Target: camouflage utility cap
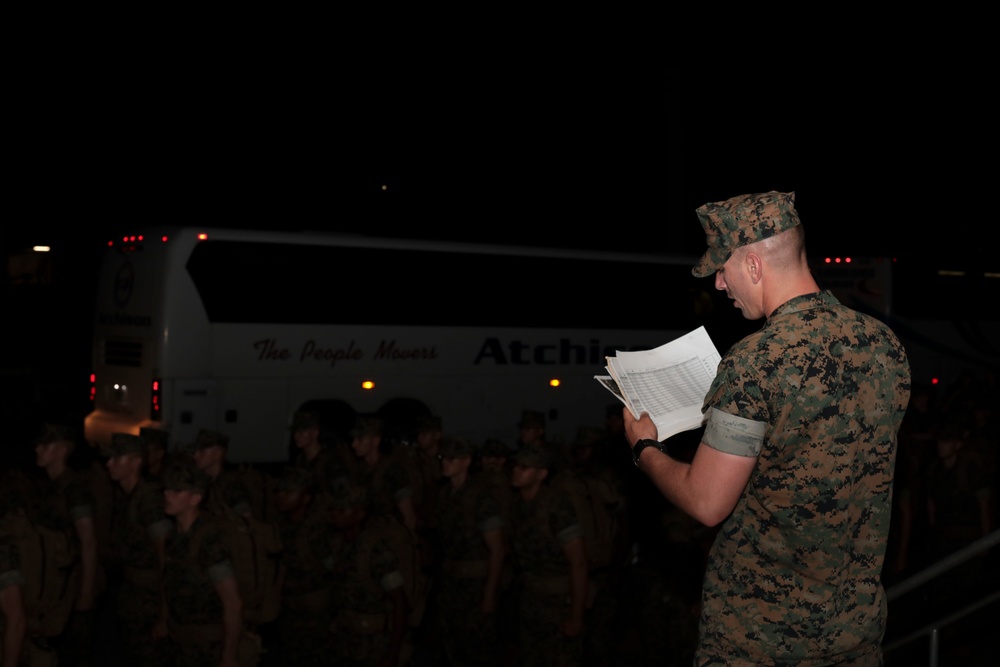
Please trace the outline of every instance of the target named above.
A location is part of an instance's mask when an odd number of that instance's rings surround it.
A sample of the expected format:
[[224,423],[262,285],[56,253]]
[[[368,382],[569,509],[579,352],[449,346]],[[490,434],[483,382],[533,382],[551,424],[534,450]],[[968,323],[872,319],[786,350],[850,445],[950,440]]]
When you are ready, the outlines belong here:
[[280,477],[275,482],[275,489],[281,491],[295,491],[308,488],[312,482],[312,475],[309,470],[298,466],[287,466]]
[[595,427],[585,426],[579,428],[575,438],[571,445],[571,449],[583,447],[591,447],[600,441],[603,435],[602,431]]
[[501,441],[494,438],[490,438],[485,441],[481,449],[482,456],[487,457],[506,457],[508,453],[508,447]]
[[162,429],[146,427],[141,427],[138,435],[143,438],[147,447],[157,447],[163,449],[167,449],[169,436],[168,432]]
[[320,418],[319,413],[310,411],[299,411],[294,414],[290,430],[295,431],[302,429],[306,429],[315,427],[318,428],[320,424]]
[[537,468],[548,468],[552,466],[554,458],[553,454],[547,447],[536,445],[523,445],[518,451],[514,458],[515,463],[524,467]]
[[367,435],[381,435],[383,427],[382,420],[376,416],[368,415],[363,415],[358,417],[351,431],[351,437],[361,437]]
[[208,489],[210,482],[210,477],[206,472],[199,470],[193,460],[184,459],[171,462],[163,474],[163,487],[168,490],[177,491],[191,490],[204,494]]
[[63,424],[49,423],[44,423],[39,430],[37,437],[35,439],[34,444],[39,445],[49,444],[57,442],[68,442],[72,443],[76,441],[79,432],[74,428]]
[[472,443],[465,438],[454,436],[450,436],[443,439],[439,448],[439,452],[441,456],[451,458],[460,458],[471,457],[474,452],[474,447]]
[[222,433],[206,429],[201,429],[196,438],[194,445],[195,451],[206,449],[213,446],[218,446],[223,448],[227,448],[229,443],[229,437]]
[[416,419],[416,432],[435,431],[442,431],[442,419],[438,416],[421,416]]
[[115,457],[127,455],[136,455],[141,457],[145,455],[146,444],[144,438],[135,434],[127,433],[113,433],[111,439],[111,444],[108,453],[109,457]]
[[706,277],[718,271],[730,257],[735,249],[776,235],[800,224],[799,218],[794,206],[794,192],[784,193],[772,191],[766,193],[742,195],[720,202],[708,203],[698,208],[696,212],[705,231],[708,248],[692,272],[696,277]]
[[338,477],[328,486],[328,491],[330,499],[330,505],[335,508],[342,509],[348,509],[358,507],[367,507],[369,500],[369,491],[368,487],[355,483],[344,477]]

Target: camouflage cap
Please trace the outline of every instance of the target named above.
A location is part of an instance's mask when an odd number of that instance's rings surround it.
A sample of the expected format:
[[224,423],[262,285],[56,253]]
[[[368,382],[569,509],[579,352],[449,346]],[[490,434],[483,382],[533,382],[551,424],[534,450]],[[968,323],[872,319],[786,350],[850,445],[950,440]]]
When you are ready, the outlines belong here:
[[210,478],[208,474],[198,468],[193,459],[188,456],[174,458],[164,471],[163,480],[163,487],[168,490],[177,491],[192,490],[204,494],[208,489],[210,482]]
[[419,433],[425,431],[442,431],[442,417],[429,415],[427,416],[421,416],[416,419],[415,426],[415,431]]
[[372,415],[359,415],[350,433],[351,437],[359,437],[365,435],[381,435],[383,427],[382,421],[379,417]]
[[591,447],[601,440],[603,433],[599,428],[585,426],[579,428],[575,438],[569,448],[574,449],[581,447]]
[[78,436],[78,430],[72,427],[64,424],[46,422],[42,424],[34,441],[35,445],[49,444],[57,442],[68,442],[75,443]]
[[517,425],[520,428],[525,428],[533,426],[545,427],[545,417],[543,413],[537,411],[526,409],[522,411],[521,418]]
[[196,438],[193,447],[195,451],[206,449],[213,446],[218,446],[224,448],[228,448],[229,440],[228,436],[220,432],[207,429],[201,429]]
[[776,235],[801,223],[794,207],[794,192],[784,193],[772,191],[766,193],[742,195],[723,201],[707,203],[695,210],[705,232],[708,248],[691,272],[697,277],[706,277],[716,272],[729,258],[735,249]]
[[169,433],[163,429],[148,427],[142,427],[139,431],[139,436],[143,438],[147,447],[156,447],[167,450],[169,438]]
[[329,485],[327,490],[330,498],[330,506],[341,509],[345,509],[357,507],[367,507],[370,499],[370,496],[368,487],[353,481],[345,477],[336,477]]
[[515,463],[522,466],[534,468],[549,468],[553,466],[554,460],[553,453],[547,447],[538,445],[522,445],[515,455],[514,458]]
[[146,440],[141,436],[130,433],[121,433],[113,433],[111,437],[111,443],[107,455],[113,457],[128,455],[136,455],[144,458],[146,451]]
[[484,442],[481,448],[481,455],[484,457],[506,457],[508,454],[508,449],[505,443],[498,439],[494,438],[490,438]]
[[932,426],[932,432],[936,440],[944,442],[965,441],[968,435],[968,428],[963,424],[955,421],[947,420]]
[[293,431],[316,427],[317,429],[320,425],[320,416],[318,412],[310,411],[296,411],[293,416],[292,422],[288,430]]
[[281,476],[275,481],[275,490],[294,491],[309,488],[313,481],[312,473],[308,470],[299,466],[286,466],[283,471]]
[[475,451],[474,445],[468,439],[457,436],[446,436],[439,445],[439,454],[444,457],[453,458],[459,458],[472,457]]

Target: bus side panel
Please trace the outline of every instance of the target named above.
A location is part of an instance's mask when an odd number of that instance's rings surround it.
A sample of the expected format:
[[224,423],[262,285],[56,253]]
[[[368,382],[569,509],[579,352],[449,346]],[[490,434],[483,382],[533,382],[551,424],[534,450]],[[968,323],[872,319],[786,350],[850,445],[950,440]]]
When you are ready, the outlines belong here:
[[221,382],[222,395],[216,407],[217,429],[230,437],[227,459],[234,462],[262,463],[285,462],[289,461],[290,434],[288,428],[291,412],[288,407],[287,379],[281,378],[231,378]]

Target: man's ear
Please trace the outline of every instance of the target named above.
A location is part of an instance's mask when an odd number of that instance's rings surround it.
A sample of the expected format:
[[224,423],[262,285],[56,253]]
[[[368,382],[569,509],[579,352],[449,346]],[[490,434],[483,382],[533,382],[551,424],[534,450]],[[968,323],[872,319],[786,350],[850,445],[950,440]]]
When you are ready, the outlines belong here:
[[761,259],[756,253],[748,253],[744,260],[746,264],[747,270],[753,284],[757,284],[761,280],[763,265]]

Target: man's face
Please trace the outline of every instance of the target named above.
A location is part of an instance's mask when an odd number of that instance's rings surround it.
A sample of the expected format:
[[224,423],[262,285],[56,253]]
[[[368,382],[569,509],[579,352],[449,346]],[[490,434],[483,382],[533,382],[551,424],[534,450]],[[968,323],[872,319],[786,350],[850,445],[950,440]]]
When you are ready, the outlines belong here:
[[754,297],[757,291],[749,273],[747,255],[738,251],[733,253],[722,267],[715,273],[715,288],[721,291],[725,291],[728,297],[734,301],[734,306],[740,309],[745,319],[756,320],[765,315],[760,307],[755,304]]
[[200,470],[204,470],[221,460],[223,456],[223,451],[221,447],[215,445],[198,449],[193,452],[193,457],[197,466]]
[[174,489],[166,488],[164,491],[165,504],[164,505],[164,511],[167,515],[176,516],[193,507],[197,506],[201,499],[201,493],[191,489]]
[[124,454],[109,457],[106,463],[110,478],[114,481],[121,481],[127,478],[128,474],[134,469],[136,456]]
[[313,426],[296,429],[293,433],[293,438],[296,448],[303,449],[312,445],[318,438],[319,431],[317,427]]
[[471,457],[457,457],[438,455],[441,463],[442,476],[448,478],[454,477],[464,472],[466,472],[471,464]]
[[352,443],[352,448],[357,456],[361,458],[365,458],[377,450],[380,441],[380,437],[374,434],[362,434],[354,437]]
[[529,467],[519,463],[514,465],[511,476],[512,487],[519,489],[532,486],[534,484],[543,480],[547,471],[545,468],[541,468]]
[[35,447],[36,459],[36,463],[39,467],[46,468],[52,463],[59,460],[60,457],[63,456],[63,444],[59,442],[50,442],[52,443],[37,444]]

